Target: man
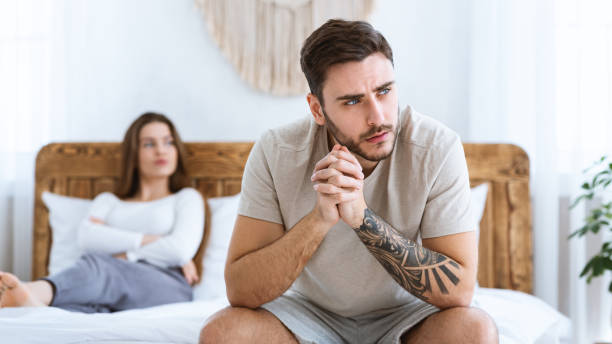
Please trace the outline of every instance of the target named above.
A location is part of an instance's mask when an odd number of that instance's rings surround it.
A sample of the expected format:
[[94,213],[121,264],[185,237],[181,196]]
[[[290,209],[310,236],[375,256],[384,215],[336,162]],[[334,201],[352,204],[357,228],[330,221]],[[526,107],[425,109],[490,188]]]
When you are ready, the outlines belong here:
[[495,324],[483,311],[469,307],[475,286],[477,266],[477,241],[470,209],[469,179],[460,137],[443,125],[408,108],[400,114],[394,77],[392,51],[382,35],[365,22],[330,20],[307,37],[301,51],[301,65],[311,90],[307,98],[313,117],[266,133],[253,147],[245,169],[239,213],[230,246],[225,273],[228,299],[232,305],[208,319],[201,333],[202,343],[497,343]]

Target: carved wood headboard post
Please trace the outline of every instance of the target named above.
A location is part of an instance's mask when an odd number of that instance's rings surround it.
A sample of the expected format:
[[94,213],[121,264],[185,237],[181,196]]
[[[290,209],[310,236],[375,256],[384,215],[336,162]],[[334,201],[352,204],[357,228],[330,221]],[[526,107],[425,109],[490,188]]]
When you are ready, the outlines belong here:
[[[484,214],[480,226],[479,259],[478,279],[481,286],[520,290],[531,294],[532,288],[532,259],[531,208],[529,194],[529,161],[525,152],[517,146],[505,144],[465,144],[464,148],[472,185],[488,183],[490,187]],[[42,148],[37,156],[36,167],[32,279],[46,276],[51,242],[51,231],[49,226],[48,211],[42,202],[41,195],[44,190],[64,195],[87,198],[92,198],[101,192],[113,190],[119,171],[119,143],[53,143]],[[229,142],[225,143],[186,143],[186,167],[192,179],[192,185],[206,197],[228,196],[240,192],[243,169],[253,144],[248,142]]]
[[509,144],[464,144],[465,152],[472,186],[484,183],[489,183],[489,191],[485,211],[480,226],[479,259],[478,279],[481,286],[519,290],[532,294],[532,281],[532,231],[531,208],[529,185],[529,160],[525,151],[517,146]]

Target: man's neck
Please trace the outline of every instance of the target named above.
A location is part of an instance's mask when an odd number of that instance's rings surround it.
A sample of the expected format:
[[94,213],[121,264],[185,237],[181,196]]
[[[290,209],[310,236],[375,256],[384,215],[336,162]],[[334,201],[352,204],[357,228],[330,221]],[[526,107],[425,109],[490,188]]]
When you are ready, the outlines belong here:
[[379,162],[380,161],[371,161],[364,159],[361,157],[357,155],[355,155],[358,161],[361,165],[363,170],[362,171],[364,175],[364,179],[368,177],[373,171]]

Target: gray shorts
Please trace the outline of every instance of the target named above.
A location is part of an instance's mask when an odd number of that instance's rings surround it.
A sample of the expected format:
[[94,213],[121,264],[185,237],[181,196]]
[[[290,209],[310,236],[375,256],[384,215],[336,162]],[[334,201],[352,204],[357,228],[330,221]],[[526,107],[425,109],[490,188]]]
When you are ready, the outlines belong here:
[[315,343],[319,344],[336,343],[375,343],[379,344],[400,343],[400,337],[411,328],[430,315],[438,311],[437,307],[415,298],[413,302],[393,308],[380,310],[354,317],[344,317],[324,309],[314,304],[301,295],[294,292],[288,292],[278,298],[261,306],[274,315],[294,334],[300,343]]

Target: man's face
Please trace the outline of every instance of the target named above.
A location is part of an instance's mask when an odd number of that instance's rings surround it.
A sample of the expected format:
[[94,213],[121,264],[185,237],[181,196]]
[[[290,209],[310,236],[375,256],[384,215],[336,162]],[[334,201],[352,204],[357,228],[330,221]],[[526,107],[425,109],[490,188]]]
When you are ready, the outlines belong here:
[[334,65],[329,68],[322,92],[325,105],[321,109],[323,119],[315,117],[317,123],[326,125],[327,129],[338,143],[345,146],[352,152],[364,159],[371,161],[379,161],[385,159],[391,154],[397,137],[398,119],[399,115],[397,93],[395,89],[393,67],[390,61],[382,53],[375,53],[358,62],[350,62]]

